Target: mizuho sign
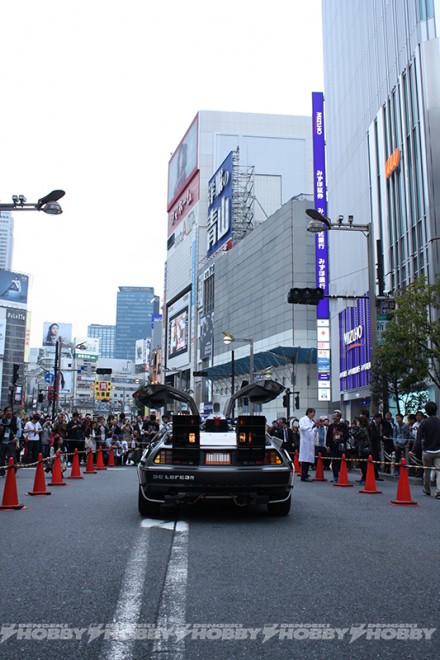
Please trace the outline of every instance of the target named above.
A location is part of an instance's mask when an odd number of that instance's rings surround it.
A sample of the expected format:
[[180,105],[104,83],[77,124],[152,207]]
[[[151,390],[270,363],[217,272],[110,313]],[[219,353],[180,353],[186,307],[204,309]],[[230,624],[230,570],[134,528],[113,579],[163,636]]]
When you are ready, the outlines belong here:
[[362,325],[360,325],[348,331],[349,332],[344,333],[344,344],[347,346],[361,339],[363,335],[363,329]]

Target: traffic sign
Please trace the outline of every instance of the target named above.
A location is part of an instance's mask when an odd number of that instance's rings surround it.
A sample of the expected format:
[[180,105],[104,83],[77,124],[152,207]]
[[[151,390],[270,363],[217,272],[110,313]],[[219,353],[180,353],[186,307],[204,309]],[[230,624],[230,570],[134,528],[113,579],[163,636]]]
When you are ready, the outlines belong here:
[[55,378],[53,373],[47,372],[44,377],[45,381],[49,384],[51,384],[54,382]]

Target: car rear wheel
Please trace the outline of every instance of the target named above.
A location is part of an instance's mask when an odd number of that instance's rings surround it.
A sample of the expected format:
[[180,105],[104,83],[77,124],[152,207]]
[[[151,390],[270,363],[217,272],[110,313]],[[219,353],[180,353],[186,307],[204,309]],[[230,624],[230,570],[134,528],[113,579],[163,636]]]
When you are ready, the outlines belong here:
[[138,504],[138,508],[140,515],[147,517],[157,517],[160,512],[160,503],[155,502],[151,502],[145,499],[142,492],[141,486],[139,486]]
[[284,516],[288,515],[291,507],[291,495],[285,501],[268,504],[268,513],[273,516]]

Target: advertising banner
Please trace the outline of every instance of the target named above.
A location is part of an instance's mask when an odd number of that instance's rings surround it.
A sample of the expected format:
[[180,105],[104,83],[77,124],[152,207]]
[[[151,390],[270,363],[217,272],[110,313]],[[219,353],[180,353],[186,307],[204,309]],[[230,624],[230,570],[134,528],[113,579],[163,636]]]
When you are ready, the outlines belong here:
[[370,325],[369,306],[369,299],[358,299],[356,307],[349,307],[339,313],[339,339],[340,361],[340,388],[342,392],[369,385],[371,381]]
[[45,322],[43,325],[43,339],[42,343],[43,347],[55,349],[56,343],[58,339],[61,339],[62,347],[71,346],[72,340],[72,324],[53,322]]
[[135,372],[138,373],[144,372],[149,372],[150,368],[151,338],[144,338],[136,341],[135,364]]
[[213,354],[213,341],[214,337],[213,326],[214,311],[205,315],[200,318],[199,329],[199,338],[200,360],[207,358],[210,358]]
[[208,183],[208,209],[207,232],[207,255],[211,256],[219,249],[232,238],[232,180],[233,152],[231,151],[222,164]]
[[168,175],[168,211],[185,187],[186,184],[195,172],[197,168],[197,145],[198,123],[198,117],[196,117],[176,150],[171,158],[169,162]]
[[169,366],[173,368],[181,366],[189,362],[190,322],[191,292],[188,292],[168,308],[167,333],[167,353]]
[[[193,217],[190,212],[194,210],[200,198],[200,174],[198,174],[193,178],[185,189],[180,194],[168,213],[168,238],[171,243],[170,247],[181,242],[185,236],[189,234],[193,225]],[[174,240],[169,238],[173,235],[174,231]]]
[[29,283],[29,279],[28,275],[5,270],[0,270],[0,303],[8,307],[25,309],[27,305]]
[[80,337],[75,337],[75,358],[84,359],[98,360],[99,356],[99,337]]
[[[324,97],[322,92],[313,92],[312,97],[313,145],[314,181],[314,199],[315,209],[320,213],[327,217],[326,182],[325,154],[324,111]],[[326,295],[329,293],[328,252],[328,240],[326,231],[316,234],[315,245],[316,271],[316,286],[323,288]],[[317,305],[317,319],[329,319],[329,299],[324,299]]]

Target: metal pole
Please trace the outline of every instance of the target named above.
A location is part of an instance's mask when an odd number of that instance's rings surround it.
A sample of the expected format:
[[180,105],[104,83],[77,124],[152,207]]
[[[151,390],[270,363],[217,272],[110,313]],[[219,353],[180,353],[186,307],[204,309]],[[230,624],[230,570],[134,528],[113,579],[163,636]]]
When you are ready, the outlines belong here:
[[[254,343],[253,339],[249,339],[250,345],[250,377],[249,382],[251,385],[254,381]],[[251,400],[250,405],[250,415],[254,415],[254,404]]]
[[[368,223],[368,235],[367,239],[368,251],[368,277],[369,291],[370,323],[370,361],[372,362],[374,358],[377,345],[377,329],[376,286],[375,261],[375,252],[374,229],[372,222]],[[372,405],[372,411],[374,414],[375,410]]]
[[[235,356],[234,349],[232,349],[231,354],[231,396],[233,396],[235,391]],[[235,415],[235,400],[232,407],[232,419],[234,419]]]
[[56,406],[57,392],[58,370],[58,361],[60,340],[57,339],[55,347],[54,377],[53,397],[52,404],[52,422],[54,422],[56,414]]

